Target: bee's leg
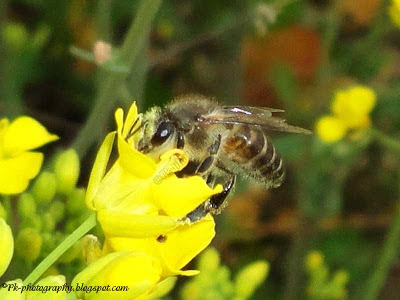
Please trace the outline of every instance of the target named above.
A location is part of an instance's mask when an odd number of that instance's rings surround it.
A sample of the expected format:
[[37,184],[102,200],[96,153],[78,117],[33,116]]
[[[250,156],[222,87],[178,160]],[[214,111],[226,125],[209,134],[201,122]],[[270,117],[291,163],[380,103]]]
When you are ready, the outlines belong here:
[[205,207],[207,211],[214,215],[221,213],[222,209],[226,206],[227,202],[225,201],[227,197],[232,189],[235,183],[236,179],[236,175],[232,175],[232,176],[228,182],[224,184],[223,190],[222,192],[212,196],[209,201],[206,202]]
[[209,187],[213,188],[215,185],[216,178],[214,174],[210,173],[207,178],[206,182]]
[[218,152],[221,142],[221,135],[218,135],[217,140],[210,146],[209,153],[210,155],[203,160],[199,166],[196,171],[196,174],[205,177],[207,177],[214,164],[216,160],[216,156]]
[[216,141],[210,146],[210,155],[215,155],[217,154],[220,147],[221,141],[221,135],[219,134]]
[[226,203],[225,199],[226,199],[233,187],[236,179],[234,174],[227,183],[223,186],[223,191],[213,196],[207,201],[198,206],[198,207],[188,214],[187,213],[186,218],[192,223],[200,220],[204,217],[209,213],[215,215],[220,213],[224,207]]
[[177,149],[183,149],[185,144],[185,139],[183,133],[180,131],[178,131],[177,134],[177,141],[176,145]]

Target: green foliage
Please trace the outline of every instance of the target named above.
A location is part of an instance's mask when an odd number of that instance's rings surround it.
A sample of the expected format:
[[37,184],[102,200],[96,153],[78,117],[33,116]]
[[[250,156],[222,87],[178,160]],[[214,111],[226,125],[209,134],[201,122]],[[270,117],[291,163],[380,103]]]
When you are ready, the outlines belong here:
[[232,281],[231,276],[231,272],[228,267],[220,264],[220,256],[216,249],[212,248],[208,248],[199,258],[198,263],[198,268],[201,273],[184,285],[180,293],[183,300],[218,299],[222,300],[226,299],[243,300],[250,299],[256,289],[267,277],[269,266],[265,261],[260,261],[252,263],[242,268]]

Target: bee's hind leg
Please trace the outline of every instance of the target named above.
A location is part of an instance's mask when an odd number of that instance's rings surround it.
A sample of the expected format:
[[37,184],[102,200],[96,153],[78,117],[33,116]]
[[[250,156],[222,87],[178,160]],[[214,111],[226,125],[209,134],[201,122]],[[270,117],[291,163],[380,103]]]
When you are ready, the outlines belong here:
[[192,223],[202,219],[204,217],[209,213],[215,215],[220,213],[224,207],[226,202],[226,199],[235,184],[236,176],[232,175],[227,183],[226,182],[223,188],[223,191],[213,196],[207,201],[198,206],[198,207],[188,214],[187,213],[186,218]]

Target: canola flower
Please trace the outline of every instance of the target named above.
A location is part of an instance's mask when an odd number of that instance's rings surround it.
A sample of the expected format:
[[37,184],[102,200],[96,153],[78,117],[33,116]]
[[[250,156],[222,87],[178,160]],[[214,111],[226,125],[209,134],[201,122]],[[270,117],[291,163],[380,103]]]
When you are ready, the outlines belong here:
[[332,114],[324,116],[318,120],[316,127],[317,134],[322,141],[326,143],[333,143],[340,140],[350,131],[361,132],[371,126],[370,114],[376,103],[376,96],[374,91],[368,87],[362,86],[354,86],[345,90],[341,90],[336,93],[333,101],[331,107]]
[[400,0],[392,0],[390,5],[388,9],[389,15],[394,25],[395,25],[400,28]]
[[17,194],[23,192],[28,187],[30,180],[34,178],[39,172],[43,161],[43,154],[35,151],[31,151],[43,145],[58,139],[56,135],[51,134],[37,121],[27,116],[21,116],[10,123],[8,119],[0,119],[0,194]]
[[339,270],[335,272],[331,272],[325,262],[324,257],[319,251],[312,251],[305,257],[305,265],[309,278],[306,290],[308,297],[312,299],[347,299],[347,285],[349,281],[349,275],[347,271]]
[[65,277],[62,275],[58,275],[54,276],[49,276],[42,279],[38,282],[36,286],[30,286],[24,285],[21,279],[14,280],[3,283],[3,288],[0,289],[0,299],[5,300],[67,300],[67,291],[65,287],[66,281]]
[[1,254],[0,257],[0,277],[4,274],[8,267],[12,258],[14,250],[14,240],[12,234],[12,232],[10,227],[5,221],[3,218],[0,218],[0,244],[2,248]]
[[[213,195],[222,191],[222,186],[218,185],[212,190],[200,176],[193,176],[186,178],[178,178],[174,173],[184,168],[188,162],[188,157],[182,150],[173,149],[163,154],[158,163],[135,149],[138,136],[130,134],[141,122],[135,122],[139,117],[135,103],[131,107],[125,119],[122,109],[118,109],[115,114],[118,131],[108,134],[99,150],[90,178],[86,196],[86,206],[97,213],[97,218],[104,232],[105,238],[101,256],[95,261],[89,252],[99,253],[92,244],[85,254],[92,257],[92,262],[87,268],[77,275],[73,281],[93,285],[126,285],[130,287],[129,292],[119,293],[120,299],[147,299],[164,293],[171,277],[177,275],[196,275],[198,270],[181,270],[186,265],[210,243],[215,234],[215,224],[211,214],[193,224],[184,219],[186,215]],[[106,170],[115,137],[118,145],[118,158],[107,173]],[[77,296],[86,299],[108,299],[110,292],[102,291],[94,295],[81,293]]]

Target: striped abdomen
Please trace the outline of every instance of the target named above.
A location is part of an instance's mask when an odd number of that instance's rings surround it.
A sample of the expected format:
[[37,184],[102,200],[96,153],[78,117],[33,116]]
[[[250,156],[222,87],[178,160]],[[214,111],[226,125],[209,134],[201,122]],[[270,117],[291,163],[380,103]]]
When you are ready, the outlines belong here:
[[256,127],[245,125],[235,125],[230,131],[229,135],[225,137],[223,144],[225,154],[235,165],[243,170],[247,174],[257,180],[266,184],[270,187],[279,187],[283,181],[285,176],[285,172],[282,160],[280,154],[278,153],[270,140],[263,131]]

